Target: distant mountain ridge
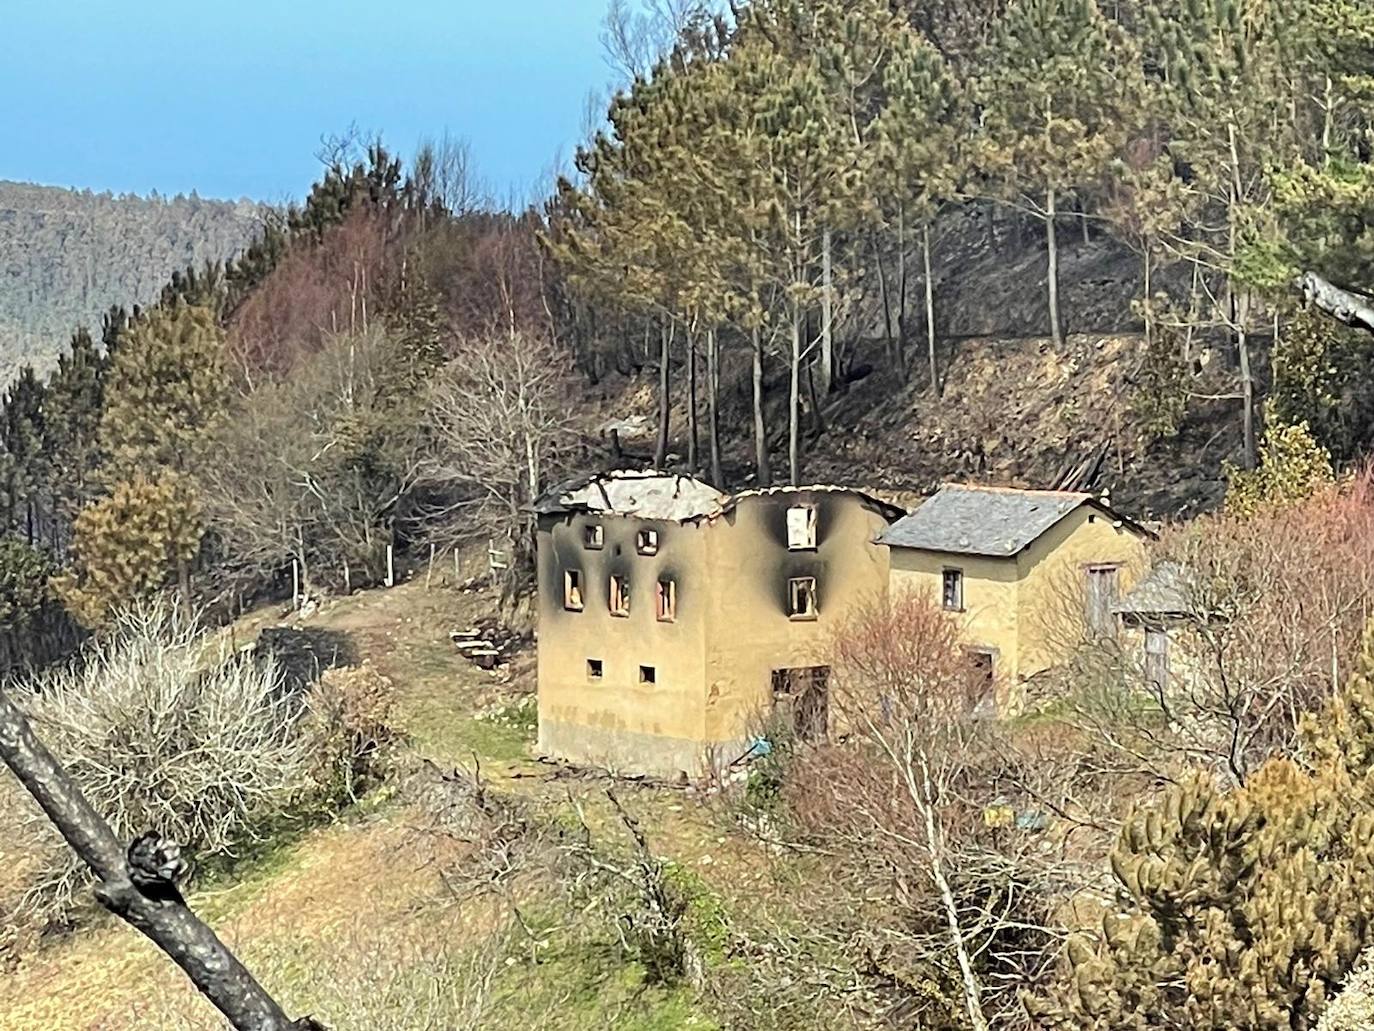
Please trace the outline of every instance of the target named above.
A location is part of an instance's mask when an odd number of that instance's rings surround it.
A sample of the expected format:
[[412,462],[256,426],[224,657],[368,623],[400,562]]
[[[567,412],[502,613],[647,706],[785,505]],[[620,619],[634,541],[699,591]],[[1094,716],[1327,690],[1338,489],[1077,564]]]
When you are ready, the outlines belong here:
[[50,367],[78,325],[98,330],[101,315],[113,304],[144,304],[154,299],[173,271],[231,257],[252,239],[267,208],[250,201],[209,200],[193,195],[172,197],[119,195],[0,180],[0,378],[7,382],[21,365],[31,361],[40,372]]

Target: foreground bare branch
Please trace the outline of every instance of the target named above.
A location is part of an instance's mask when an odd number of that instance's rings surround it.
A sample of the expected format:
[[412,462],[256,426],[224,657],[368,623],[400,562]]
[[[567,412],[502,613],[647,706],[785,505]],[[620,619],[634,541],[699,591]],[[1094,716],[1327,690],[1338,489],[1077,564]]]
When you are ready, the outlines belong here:
[[92,807],[68,773],[37,738],[28,721],[4,690],[0,690],[0,760],[4,761],[69,844],[99,879],[94,893],[101,905],[143,933],[171,958],[238,1031],[320,1031],[321,1025],[308,1017],[293,1022],[213,931],[188,908],[175,882],[185,869],[176,845],[151,832],[140,836],[124,850],[104,819]]

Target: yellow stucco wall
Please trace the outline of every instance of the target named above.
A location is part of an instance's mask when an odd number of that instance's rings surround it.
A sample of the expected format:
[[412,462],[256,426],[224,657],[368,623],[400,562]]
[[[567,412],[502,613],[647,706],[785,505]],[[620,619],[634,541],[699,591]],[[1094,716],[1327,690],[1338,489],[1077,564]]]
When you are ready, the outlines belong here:
[[902,548],[891,548],[891,582],[893,591],[907,591],[925,595],[936,605],[941,605],[943,572],[948,568],[963,570],[963,608],[959,616],[963,624],[968,646],[993,651],[996,674],[1000,680],[1014,681],[1017,667],[1019,633],[1019,571],[1014,557],[996,558]]
[[[541,524],[538,543],[539,611],[537,663],[540,749],[573,761],[628,771],[655,768],[689,769],[704,736],[704,637],[709,607],[709,581],[704,574],[706,526],[589,516],[579,514]],[[673,623],[656,619],[654,588],[660,576],[676,582],[677,618]],[[585,589],[583,612],[563,609],[563,571],[569,567],[582,570]],[[629,617],[613,616],[608,609],[610,575],[629,576],[631,600]],[[659,548],[655,556],[637,554],[636,533],[647,526],[659,530]],[[598,522],[603,526],[604,546],[598,551],[583,545],[583,527]],[[603,678],[593,681],[587,674],[587,659],[602,660]],[[655,667],[655,683],[640,683],[640,664]]]
[[1118,596],[1129,590],[1146,565],[1145,542],[1140,534],[1123,524],[1116,526],[1110,516],[1087,505],[1068,514],[1016,557],[1021,580],[1020,599],[1020,634],[1017,673],[1024,679],[1053,667],[1082,639],[1086,615],[1087,568],[1092,565],[1119,564]]
[[[745,497],[723,515],[687,524],[652,522],[615,516],[568,515],[542,518],[538,538],[539,625],[538,629],[539,745],[542,752],[581,763],[664,776],[698,772],[710,757],[733,759],[772,704],[772,670],[822,663],[827,637],[857,602],[879,596],[888,588],[888,549],[873,542],[888,523],[881,512],[858,496],[833,492],[786,492]],[[818,506],[817,549],[792,551],[787,548],[786,508],[800,503]],[[787,614],[788,580],[813,575],[817,582],[817,619],[793,620]],[[665,624],[655,620],[653,586],[661,575],[677,583],[677,621]],[[631,613],[627,619],[608,612],[609,575],[623,572],[631,577]],[[563,606],[563,570],[581,568],[586,592],[583,612],[567,612]],[[637,555],[636,532],[648,525],[660,531],[658,555]],[[593,552],[583,546],[583,526],[598,521],[604,528],[604,548]],[[589,681],[585,670],[588,657],[603,660],[603,678]],[[639,682],[638,665],[654,665],[657,681],[650,686]]]
[[1127,591],[1146,561],[1141,535],[1088,505],[1069,513],[1017,556],[987,557],[893,547],[891,558],[892,589],[925,592],[935,604],[941,603],[942,573],[948,567],[964,571],[964,610],[961,615],[968,645],[994,652],[999,704],[1005,710],[1014,710],[1020,703],[1020,682],[1055,665],[1082,636],[1085,609],[1086,567],[1096,564],[1120,564],[1118,591]]
[[[790,492],[778,495],[747,498],[719,521],[707,544],[715,601],[711,610],[707,638],[706,740],[738,744],[772,706],[772,670],[824,664],[828,640],[858,604],[876,599],[887,589],[888,549],[873,542],[888,524],[884,517],[856,496],[825,492]],[[818,506],[817,550],[788,551],[784,509],[793,504],[814,504]],[[808,621],[794,620],[787,615],[788,581],[794,577],[815,577],[817,586],[817,619]]]

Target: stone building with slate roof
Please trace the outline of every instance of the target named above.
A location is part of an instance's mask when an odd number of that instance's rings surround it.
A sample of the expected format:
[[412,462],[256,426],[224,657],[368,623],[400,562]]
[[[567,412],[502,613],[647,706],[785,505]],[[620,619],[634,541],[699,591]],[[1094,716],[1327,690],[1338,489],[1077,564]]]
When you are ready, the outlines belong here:
[[1085,633],[1114,633],[1119,617],[1114,608],[1143,568],[1149,530],[1114,511],[1104,498],[1087,493],[947,485],[906,517],[894,523],[878,538],[890,551],[891,590],[922,590],[962,620],[971,657],[986,673],[989,686],[987,704],[1005,712],[1019,707],[1027,680],[1059,664]]

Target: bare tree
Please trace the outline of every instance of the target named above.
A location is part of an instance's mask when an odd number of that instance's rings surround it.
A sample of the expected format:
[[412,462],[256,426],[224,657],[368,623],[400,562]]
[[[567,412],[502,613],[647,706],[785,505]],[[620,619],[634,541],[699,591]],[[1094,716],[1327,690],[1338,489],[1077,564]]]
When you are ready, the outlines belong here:
[[458,356],[439,376],[431,398],[431,421],[437,444],[423,472],[426,483],[444,488],[453,503],[449,513],[461,513],[461,520],[444,519],[447,534],[454,539],[487,536],[521,539],[528,522],[528,507],[569,465],[577,440],[568,356],[545,339],[517,332],[494,332],[464,340],[457,349]]
[[1177,599],[1168,637],[1168,675],[1162,680],[1146,675],[1141,637],[1082,639],[1065,671],[1067,698],[1058,708],[1078,730],[1106,744],[1127,764],[1155,779],[1176,779],[1185,768],[1201,766],[1239,786],[1270,756],[1294,753],[1302,713],[1318,710],[1346,676],[1357,652],[1374,592],[1374,484],[1367,473],[1294,505],[1266,508],[1253,515],[1213,514],[1163,534],[1154,558],[1169,570]]
[[856,614],[832,640],[829,690],[836,709],[836,743],[802,750],[784,791],[800,821],[841,861],[836,881],[867,907],[879,900],[876,919],[865,930],[875,971],[908,987],[932,975],[945,978],[963,1016],[948,1016],[976,1030],[1017,1020],[1017,992],[1044,975],[1055,954],[1058,937],[1051,916],[1059,889],[1059,865],[1044,833],[1049,819],[1016,775],[1016,748],[995,721],[980,715],[987,685],[963,651],[957,625],[923,596],[907,595],[874,603]]
[[0,756],[68,843],[99,879],[94,895],[103,907],[145,934],[179,966],[238,1031],[318,1031],[322,1026],[309,1017],[294,1022],[225,945],[187,906],[176,883],[187,867],[176,844],[149,830],[124,847],[77,787],[75,782],[34,734],[28,720],[4,690],[0,689]]
[[696,19],[709,13],[712,6],[699,0],[611,0],[602,24],[601,39],[604,56],[621,85],[646,76],[656,63],[674,48],[683,31]]
[[453,218],[461,218],[489,205],[489,197],[486,189],[478,177],[469,140],[452,137],[446,132],[437,139],[422,139],[413,161],[408,186],[414,204],[422,209],[433,207]]

